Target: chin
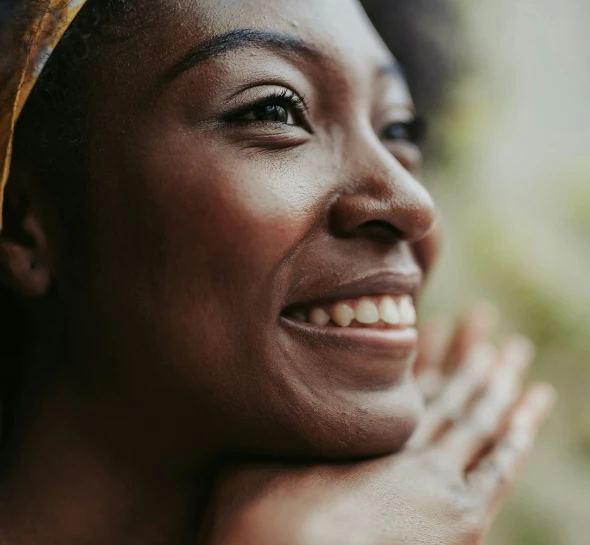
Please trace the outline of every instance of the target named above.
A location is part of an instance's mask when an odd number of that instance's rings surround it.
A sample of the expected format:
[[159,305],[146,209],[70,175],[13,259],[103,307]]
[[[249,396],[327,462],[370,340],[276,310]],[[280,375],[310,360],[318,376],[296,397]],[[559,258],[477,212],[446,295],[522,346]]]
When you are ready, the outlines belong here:
[[424,411],[423,398],[412,379],[392,391],[352,393],[342,396],[332,404],[327,404],[320,408],[315,408],[310,413],[314,415],[313,419],[304,419],[307,424],[302,428],[301,421],[297,427],[298,434],[296,452],[284,453],[288,455],[300,455],[307,458],[340,460],[365,458],[390,454],[397,452],[406,444],[418,426]]
[[413,383],[406,385],[401,392],[372,394],[373,399],[368,399],[361,415],[357,409],[347,425],[341,427],[346,436],[337,438],[334,444],[335,454],[339,454],[349,457],[369,457],[389,454],[399,451],[411,437],[419,424],[424,411],[423,398]]

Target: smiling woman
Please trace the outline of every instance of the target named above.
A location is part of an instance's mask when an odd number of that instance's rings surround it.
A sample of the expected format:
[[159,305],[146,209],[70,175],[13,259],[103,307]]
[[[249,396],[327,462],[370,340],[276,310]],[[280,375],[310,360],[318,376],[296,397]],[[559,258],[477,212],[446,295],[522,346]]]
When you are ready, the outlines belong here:
[[[221,521],[228,536],[245,521],[238,513],[232,526],[222,514],[250,493],[254,507],[245,531],[253,543],[266,543],[251,533],[253,520],[278,522],[280,513],[300,513],[303,503],[327,505],[351,497],[350,483],[358,478],[362,513],[386,478],[404,483],[412,473],[425,477],[413,503],[423,514],[431,512],[433,491],[440,491],[441,518],[425,518],[433,544],[443,520],[450,545],[484,532],[500,486],[526,451],[549,399],[545,390],[536,390],[520,403],[520,445],[479,477],[481,498],[471,490],[457,503],[450,491],[474,460],[467,454],[494,431],[468,425],[440,451],[430,449],[435,430],[421,433],[420,456],[382,459],[374,465],[320,467],[297,476],[283,468],[284,481],[296,484],[297,508],[271,511],[253,500],[270,473],[241,488],[212,513],[207,489],[214,469],[232,457],[301,461],[373,457],[399,451],[414,431],[422,411],[422,397],[411,373],[418,342],[415,305],[436,251],[435,206],[416,176],[421,158],[417,143],[422,127],[401,71],[356,1],[333,0],[238,0],[234,1],[88,0],[49,57],[43,46],[40,70],[19,61],[16,52],[36,53],[30,41],[39,27],[39,3],[26,4],[20,15],[27,33],[14,32],[17,87],[5,86],[3,93],[22,93],[5,115],[16,122],[12,157],[9,144],[4,164],[6,187],[0,243],[2,282],[25,319],[14,338],[21,351],[1,474],[0,529],[7,543],[80,543],[191,543],[204,515],[212,529]],[[521,366],[514,365],[496,385],[485,372],[462,391],[479,394],[497,426],[515,398],[496,394],[507,384],[518,392]],[[405,523],[389,521],[386,535],[367,528],[371,517],[360,524],[365,536],[416,537]],[[431,461],[451,452],[447,481],[433,476]],[[66,27],[59,17],[72,3],[50,12],[48,40]],[[476,530],[462,520],[466,505],[479,509]],[[437,414],[426,421],[430,427],[446,418],[444,398]],[[289,517],[307,529],[307,515]],[[24,89],[33,88],[20,116]],[[529,352],[520,350],[515,360],[524,364]],[[309,491],[329,490],[310,500]],[[3,128],[10,144],[12,123]],[[334,527],[329,516],[321,528]]]
[[[80,287],[71,300],[76,315],[68,334],[84,341],[77,370],[89,384],[136,382],[139,369],[146,388],[137,389],[133,406],[144,407],[162,385],[170,382],[169,418],[190,420],[201,450],[203,433],[195,423],[214,409],[218,420],[203,422],[213,443],[260,449],[259,435],[274,431],[262,448],[268,453],[309,454],[319,448],[332,456],[384,452],[406,441],[420,409],[419,395],[408,375],[416,339],[415,330],[312,327],[284,319],[286,308],[373,295],[416,296],[424,274],[408,245],[424,238],[436,218],[432,200],[410,173],[418,167],[419,151],[403,130],[391,137],[392,125],[409,128],[414,120],[412,100],[389,52],[378,42],[356,4],[347,4],[329,35],[323,36],[330,7],[320,2],[309,15],[279,4],[266,25],[258,21],[258,4],[252,1],[231,9],[192,2],[160,18],[158,31],[132,33],[120,40],[98,44],[85,69],[94,79],[84,118],[88,128],[80,176],[85,193],[83,231],[84,262],[69,282],[70,267],[60,268],[66,284]],[[60,255],[49,236],[36,275]],[[17,180],[24,146],[17,128],[13,175]],[[176,25],[182,16],[199,22],[179,36]],[[258,29],[226,28],[234,22],[256,20]],[[156,57],[145,53],[146,36],[162,53]],[[348,46],[344,36],[354,30],[358,43]],[[240,405],[240,412],[226,411],[229,398]],[[253,428],[243,435],[246,414],[251,414]],[[110,393],[108,411],[115,411],[117,399]],[[300,414],[315,414],[313,428]],[[353,409],[366,406],[370,419]],[[183,433],[187,456],[191,440]],[[216,366],[194,364],[203,361],[216,361]],[[345,423],[338,415],[351,413]],[[127,391],[121,403],[130,404]]]

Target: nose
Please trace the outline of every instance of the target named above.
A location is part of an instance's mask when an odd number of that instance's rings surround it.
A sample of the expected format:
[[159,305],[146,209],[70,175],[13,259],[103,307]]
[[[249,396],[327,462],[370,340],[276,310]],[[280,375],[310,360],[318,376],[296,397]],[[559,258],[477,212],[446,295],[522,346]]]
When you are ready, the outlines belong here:
[[370,151],[363,153],[357,164],[352,165],[342,189],[330,210],[330,224],[332,232],[338,237],[364,237],[385,240],[404,240],[411,243],[419,241],[425,237],[433,227],[437,216],[435,205],[429,193],[415,178],[378,140]]

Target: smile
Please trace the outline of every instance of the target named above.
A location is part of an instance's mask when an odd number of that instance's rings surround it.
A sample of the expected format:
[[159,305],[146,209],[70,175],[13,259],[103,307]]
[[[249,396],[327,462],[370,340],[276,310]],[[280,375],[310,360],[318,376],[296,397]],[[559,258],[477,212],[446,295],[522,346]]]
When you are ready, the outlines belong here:
[[296,307],[286,310],[285,316],[295,321],[311,324],[317,326],[323,326],[341,328],[399,329],[412,328],[416,323],[416,312],[411,295],[379,295],[377,296],[364,296],[354,299],[341,300],[329,303],[312,305],[307,307]]
[[[305,299],[294,302],[284,308],[281,317],[283,326],[307,344],[311,343],[316,351],[326,349],[330,351],[337,349],[351,366],[356,368],[360,366],[365,368],[363,372],[368,372],[366,356],[371,352],[380,360],[385,358],[386,364],[383,374],[389,379],[393,370],[389,367],[392,361],[396,360],[405,366],[415,353],[419,336],[416,327],[417,315],[415,305],[421,282],[420,274],[400,274],[393,271],[386,271],[358,279],[352,282],[338,285],[317,285],[306,290]],[[363,354],[363,359],[353,363],[353,354],[359,351]]]

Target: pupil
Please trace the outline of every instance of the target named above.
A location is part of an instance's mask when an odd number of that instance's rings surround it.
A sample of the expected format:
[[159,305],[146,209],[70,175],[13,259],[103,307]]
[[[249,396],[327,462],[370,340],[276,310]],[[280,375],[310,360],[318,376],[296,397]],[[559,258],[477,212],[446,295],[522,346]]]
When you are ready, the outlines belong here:
[[261,120],[265,121],[269,121],[286,123],[288,119],[288,115],[286,109],[279,105],[266,105],[260,113]]
[[408,132],[405,125],[397,123],[390,126],[387,130],[387,137],[390,139],[408,139]]

